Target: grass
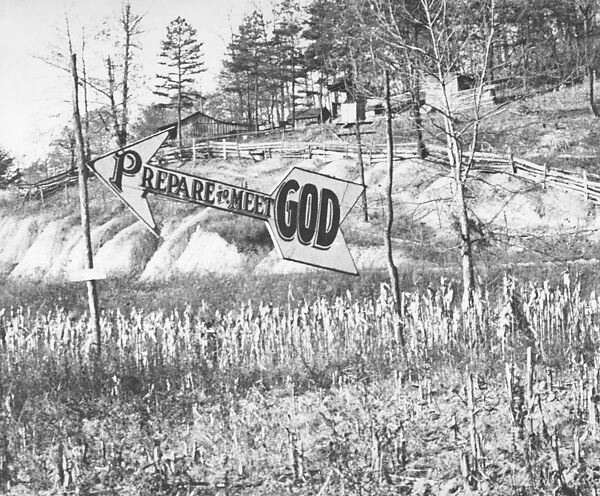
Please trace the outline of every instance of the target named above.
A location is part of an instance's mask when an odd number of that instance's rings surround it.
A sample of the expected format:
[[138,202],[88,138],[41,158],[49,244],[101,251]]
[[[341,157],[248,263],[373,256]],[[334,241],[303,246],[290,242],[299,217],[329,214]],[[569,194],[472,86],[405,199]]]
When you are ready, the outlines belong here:
[[[255,275],[251,273],[242,273],[235,275],[207,275],[203,277],[182,277],[154,283],[141,283],[123,278],[108,279],[98,283],[101,306],[106,309],[123,308],[162,309],[168,311],[185,308],[188,304],[195,308],[203,304],[226,311],[235,308],[242,302],[258,300],[280,306],[292,302],[335,296],[350,291],[360,297],[368,297],[378,292],[380,285],[388,276],[382,271],[365,272],[359,277],[320,271],[315,273],[282,275]],[[43,312],[64,308],[78,316],[85,312],[87,305],[84,283],[64,283],[42,284],[31,281],[6,280],[0,281],[0,308],[15,306],[27,307],[34,303],[37,310]],[[414,288],[413,274],[409,272],[403,276],[403,287],[407,290]]]
[[[16,494],[96,493],[121,494],[337,494],[460,493],[474,490],[491,494],[540,494],[570,490],[590,491],[594,483],[599,418],[593,392],[600,373],[597,366],[600,337],[597,326],[600,309],[595,293],[583,294],[580,281],[564,278],[561,282],[521,283],[506,275],[494,294],[480,294],[474,312],[464,319],[456,307],[458,288],[444,280],[426,290],[403,293],[403,316],[399,320],[385,286],[363,295],[322,287],[325,281],[315,282],[309,299],[289,298],[282,304],[242,302],[229,292],[229,305],[192,304],[183,309],[135,308],[128,306],[102,314],[103,359],[97,363],[86,319],[61,309],[8,308],[2,319],[2,350],[0,354],[0,485]],[[527,368],[528,349],[532,350],[533,363]]]

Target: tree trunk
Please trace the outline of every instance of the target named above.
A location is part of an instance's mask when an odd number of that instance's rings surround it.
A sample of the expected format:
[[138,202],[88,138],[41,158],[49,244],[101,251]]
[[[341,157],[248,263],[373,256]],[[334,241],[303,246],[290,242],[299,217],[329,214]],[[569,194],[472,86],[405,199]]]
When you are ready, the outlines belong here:
[[129,73],[131,50],[132,22],[131,13],[131,5],[127,2],[124,7],[125,11],[123,14],[122,21],[125,37],[122,86],[122,100],[121,123],[119,139],[119,143],[122,148],[127,144],[129,89]]
[[[85,162],[85,146],[83,136],[79,105],[78,80],[76,55],[71,53],[71,67],[73,82],[73,119],[75,134],[77,145],[76,150],[78,158],[79,180],[79,195],[81,215],[81,223],[84,236],[86,255],[87,269],[93,269],[93,253],[90,232],[90,227],[87,182],[87,172]],[[86,281],[90,316],[90,321],[92,329],[96,337],[96,346],[97,344],[96,357],[98,361],[101,356],[101,331],[98,310],[98,298],[95,279]]]
[[246,101],[248,120],[249,129],[252,130],[253,128],[253,117],[251,97],[250,74],[248,71],[246,74],[246,93],[247,97]]
[[[418,155],[421,159],[425,159],[427,157],[428,153],[424,139],[424,131],[421,112],[420,85],[420,80],[421,76],[418,71],[415,70],[414,63],[410,56],[407,53],[407,65],[409,70],[409,74],[411,90],[412,110],[413,122],[415,126],[417,141],[417,151]],[[413,44],[418,47],[419,27],[415,25],[413,29]]]
[[364,163],[362,149],[362,140],[360,128],[360,124],[358,116],[358,112],[356,112],[355,119],[355,132],[358,151],[357,158],[358,156],[358,163],[361,176],[361,182],[364,188],[362,196],[363,212],[364,221],[368,222],[369,218],[368,213],[368,206],[366,189],[365,178]]
[[280,94],[281,102],[280,109],[281,107],[280,114],[280,121],[285,121],[285,81],[283,80],[280,87]]
[[259,85],[258,76],[255,76],[254,87],[254,100],[255,122],[255,131],[259,131]]
[[296,83],[295,60],[294,57],[294,53],[292,53],[292,68],[291,91],[291,110],[292,128],[296,128],[296,103],[295,99]]
[[182,131],[181,127],[182,117],[182,82],[181,65],[181,61],[179,61],[178,64],[179,78],[178,76],[177,101],[177,135],[178,145],[180,156],[182,151],[183,146],[182,139]]
[[[401,297],[399,283],[399,276],[398,271],[393,259],[393,252],[391,238],[393,223],[393,195],[394,149],[392,127],[392,117],[390,95],[390,79],[389,70],[385,69],[385,94],[386,116],[387,158],[388,164],[386,194],[387,212],[387,219],[385,233],[385,243],[388,271],[395,304],[395,309],[399,316],[402,317],[402,310]],[[402,346],[404,346],[404,339],[403,332],[400,330],[399,335]]]
[[587,70],[588,74],[588,96],[590,108],[593,113],[594,117],[600,117],[600,109],[595,101],[594,89],[595,79],[595,75],[594,70],[592,66],[588,66]]
[[411,93],[412,103],[412,108],[413,120],[415,127],[417,139],[417,149],[418,155],[421,159],[425,159],[428,155],[428,151],[424,139],[423,125],[421,111],[420,92],[420,88],[417,82]]
[[447,139],[448,156],[454,180],[453,197],[455,212],[458,222],[460,241],[462,273],[463,286],[462,309],[465,313],[473,304],[473,292],[475,286],[471,235],[468,211],[468,207],[465,195],[465,179],[463,175],[462,155],[460,149],[460,145],[455,135],[453,123],[449,117],[445,117],[445,124]]
[[462,309],[465,311],[472,307],[474,302],[473,295],[475,285],[472,248],[472,242],[469,223],[469,219],[465,195],[465,187],[463,182],[456,182],[455,200],[459,223],[461,243],[461,252],[462,272],[463,286]]
[[113,127],[113,131],[116,142],[118,147],[122,147],[124,145],[121,142],[121,133],[118,116],[118,112],[115,97],[115,87],[114,70],[114,66],[110,57],[107,57],[106,61],[108,76],[109,89],[108,93],[110,105],[110,113]]
[[84,106],[84,129],[86,160],[89,160],[91,153],[90,141],[89,124],[88,86],[85,59],[85,46],[86,48],[85,39],[82,42],[81,54],[82,56],[82,73],[84,82],[83,86]]
[[[361,176],[361,182],[364,187],[362,197],[364,221],[368,223],[368,206],[365,179],[363,154],[362,151],[362,136],[361,136],[358,99],[355,91],[354,99],[356,107],[355,116],[355,132],[358,151],[357,157]],[[358,78],[358,68],[355,54],[351,51],[353,76],[354,82],[354,86],[356,89]]]

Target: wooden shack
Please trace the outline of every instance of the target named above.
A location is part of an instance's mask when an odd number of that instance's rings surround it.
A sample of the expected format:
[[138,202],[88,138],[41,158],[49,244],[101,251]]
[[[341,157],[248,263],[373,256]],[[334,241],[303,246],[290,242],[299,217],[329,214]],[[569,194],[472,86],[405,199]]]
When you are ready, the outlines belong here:
[[[474,107],[477,90],[475,79],[467,75],[463,75],[454,73],[449,73],[444,82],[449,103],[452,111],[465,111]],[[438,78],[429,74],[423,78],[422,90],[425,94],[425,104],[429,106],[433,109],[441,109],[445,105],[442,84]],[[492,84],[485,84],[482,91],[481,105],[484,106],[495,104],[495,86]]]
[[297,110],[295,113],[295,128],[303,128],[309,125],[318,124],[328,122],[331,117],[331,115],[328,109],[324,107],[315,107],[302,110]]
[[[198,111],[182,119],[181,124],[182,139],[184,146],[190,146],[193,139],[206,139],[241,134],[251,131],[251,126],[245,123],[237,123],[220,120]],[[177,121],[160,127],[159,131],[164,129],[173,128],[169,135],[170,140],[177,138]]]

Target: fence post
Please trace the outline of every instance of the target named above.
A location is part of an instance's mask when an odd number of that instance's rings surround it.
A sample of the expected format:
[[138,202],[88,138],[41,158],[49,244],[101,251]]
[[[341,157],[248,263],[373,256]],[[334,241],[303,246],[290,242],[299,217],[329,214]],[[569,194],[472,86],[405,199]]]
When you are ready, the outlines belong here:
[[226,138],[223,138],[222,143],[222,151],[223,159],[227,160]]
[[544,162],[544,166],[543,183],[543,189],[546,190],[547,184],[548,167],[547,162]]
[[196,164],[196,160],[197,156],[196,151],[196,139],[194,138],[192,138],[192,145],[193,161],[194,165]]
[[584,196],[586,201],[589,200],[588,180],[587,176],[587,172],[585,170],[582,172],[583,180],[584,192]]
[[513,155],[512,148],[509,148],[509,163],[513,174],[517,174],[516,165],[515,167],[514,159]]
[[39,186],[40,197],[41,199],[42,205],[44,205],[44,198],[43,187],[41,186]]
[[239,133],[236,133],[236,147],[237,157],[239,160],[240,156],[239,139]]

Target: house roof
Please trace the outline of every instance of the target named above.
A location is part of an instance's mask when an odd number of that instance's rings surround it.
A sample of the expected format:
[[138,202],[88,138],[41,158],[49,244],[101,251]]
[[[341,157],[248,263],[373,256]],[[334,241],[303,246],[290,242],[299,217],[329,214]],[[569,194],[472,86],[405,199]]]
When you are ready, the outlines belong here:
[[[181,124],[184,125],[193,120],[199,117],[204,117],[216,123],[237,126],[244,128],[249,128],[248,124],[244,123],[237,123],[224,121],[210,116],[200,111],[197,111],[187,116],[181,120]],[[177,127],[177,121],[164,125],[158,128],[159,132],[160,131],[173,127]]]

